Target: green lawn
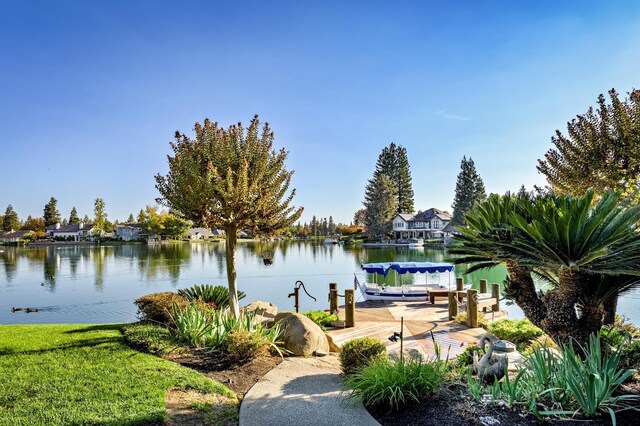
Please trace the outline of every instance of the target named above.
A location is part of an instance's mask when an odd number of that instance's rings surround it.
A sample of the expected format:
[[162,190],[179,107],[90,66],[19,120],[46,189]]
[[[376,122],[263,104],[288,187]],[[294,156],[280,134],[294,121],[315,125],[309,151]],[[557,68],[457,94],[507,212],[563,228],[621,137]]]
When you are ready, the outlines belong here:
[[189,388],[208,393],[220,394],[235,399],[234,393],[224,386],[194,371],[156,357],[138,352],[127,347],[119,330],[122,325],[0,325],[0,425],[59,425],[63,424],[124,425],[162,423],[165,417],[164,393],[169,388]]

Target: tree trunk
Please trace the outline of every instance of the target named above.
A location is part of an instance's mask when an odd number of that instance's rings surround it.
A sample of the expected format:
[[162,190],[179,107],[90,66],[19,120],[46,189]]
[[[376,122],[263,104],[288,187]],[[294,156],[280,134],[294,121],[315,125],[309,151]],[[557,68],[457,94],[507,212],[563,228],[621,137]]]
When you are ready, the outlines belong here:
[[237,229],[234,227],[225,228],[226,238],[226,265],[228,281],[228,290],[229,288],[228,296],[230,311],[233,317],[237,318],[240,314],[237,290],[236,263],[237,239]]
[[528,319],[535,325],[542,328],[541,323],[546,317],[546,307],[537,294],[533,280],[531,276],[531,271],[527,268],[519,266],[515,261],[507,261],[506,264],[510,281],[509,292],[513,294],[515,303],[522,309]]
[[610,325],[614,324],[618,301],[618,295],[614,295],[616,296],[612,296],[603,303],[604,313],[603,321],[603,325]]

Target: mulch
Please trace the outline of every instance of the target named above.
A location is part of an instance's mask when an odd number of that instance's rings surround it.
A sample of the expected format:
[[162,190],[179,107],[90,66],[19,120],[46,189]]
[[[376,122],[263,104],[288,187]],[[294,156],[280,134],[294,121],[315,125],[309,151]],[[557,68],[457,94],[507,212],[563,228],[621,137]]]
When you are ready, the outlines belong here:
[[278,355],[268,354],[259,356],[249,363],[238,365],[233,363],[221,353],[212,353],[205,351],[191,350],[184,353],[176,354],[168,354],[162,357],[164,358],[201,372],[210,378],[220,382],[235,392],[240,401],[253,385],[258,381],[268,372],[282,362],[282,358]]
[[[525,415],[521,412],[494,404],[484,404],[476,402],[466,395],[466,387],[454,384],[444,388],[439,395],[430,398],[422,403],[409,405],[398,411],[391,411],[387,408],[375,407],[366,407],[370,414],[380,423],[384,426],[462,426],[513,425],[517,426],[540,425],[561,425],[565,426],[576,424],[592,426],[605,426],[613,425],[608,415],[595,419],[575,418],[571,420],[549,419],[543,422],[530,415]],[[616,414],[617,425],[627,426],[639,424],[637,411],[628,410]]]

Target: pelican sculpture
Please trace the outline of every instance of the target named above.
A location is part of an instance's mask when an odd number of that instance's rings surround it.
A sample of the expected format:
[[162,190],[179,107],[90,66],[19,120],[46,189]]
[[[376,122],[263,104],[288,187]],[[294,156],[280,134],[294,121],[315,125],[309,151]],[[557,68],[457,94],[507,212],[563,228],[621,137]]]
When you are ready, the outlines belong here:
[[487,343],[488,343],[488,348],[483,356],[479,360],[477,351],[473,351],[473,364],[474,370],[482,381],[487,384],[492,384],[496,381],[499,381],[505,374],[508,363],[508,358],[506,355],[501,357],[493,356],[494,342],[498,340],[492,333],[486,333],[481,336],[478,346],[484,350]]

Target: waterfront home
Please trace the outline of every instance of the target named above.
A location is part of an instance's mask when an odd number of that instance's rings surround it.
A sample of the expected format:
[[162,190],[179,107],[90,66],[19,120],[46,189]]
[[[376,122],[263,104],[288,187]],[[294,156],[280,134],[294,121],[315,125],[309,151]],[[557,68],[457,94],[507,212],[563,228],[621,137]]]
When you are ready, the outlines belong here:
[[117,224],[114,229],[115,237],[123,241],[137,241],[141,240],[146,239],[148,235],[140,224]]
[[188,230],[188,235],[189,239],[193,240],[206,239],[213,236],[214,234],[209,229],[205,228],[197,227],[199,228],[192,228]]
[[86,241],[90,239],[94,233],[94,229],[92,225],[86,224],[86,225],[81,222],[78,224],[61,225],[58,223],[47,228],[46,235],[55,239],[60,239],[68,241]]
[[460,233],[456,227],[450,223],[449,223],[442,229],[444,242],[447,243],[452,239],[454,235],[456,235],[460,234]]
[[416,214],[397,214],[392,220],[394,236],[397,239],[419,238],[432,239],[439,239],[443,238],[445,234],[444,230],[449,224],[452,216],[448,213],[435,208],[431,208],[423,212]]
[[0,232],[0,242],[7,243],[15,243],[20,241],[33,234],[33,231],[27,230],[20,230],[16,231]]

